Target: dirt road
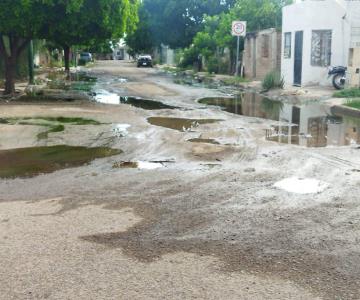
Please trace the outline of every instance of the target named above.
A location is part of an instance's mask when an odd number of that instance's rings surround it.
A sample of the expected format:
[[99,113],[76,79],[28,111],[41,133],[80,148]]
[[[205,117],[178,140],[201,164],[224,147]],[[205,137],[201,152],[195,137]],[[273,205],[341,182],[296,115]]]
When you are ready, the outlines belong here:
[[[31,178],[0,179],[0,299],[360,299],[360,151],[356,145],[339,147],[309,148],[272,142],[265,140],[265,131],[274,121],[231,114],[214,107],[207,107],[196,102],[198,98],[222,95],[220,91],[174,84],[170,77],[151,69],[138,69],[132,64],[124,62],[99,62],[89,71],[99,79],[96,87],[121,96],[140,96],[158,100],[177,109],[147,110],[124,104],[77,103],[1,104],[0,118],[29,117],[82,117],[100,121],[101,125],[67,125],[64,132],[52,132],[45,141],[35,138],[42,126],[0,124],[0,150],[16,148],[65,144],[75,146],[107,146],[123,150],[122,154],[97,160],[81,167],[65,169]],[[320,180],[324,185],[323,189],[307,194],[289,192],[274,186],[278,181],[294,177]],[[197,120],[217,120],[182,130],[183,118]],[[124,161],[143,162],[144,168],[119,168]],[[180,130],[156,126],[167,124],[165,118],[176,118],[171,124],[180,124]],[[192,143],[187,140],[198,138],[208,142]],[[152,118],[157,125],[148,123],[147,118]],[[218,141],[212,144],[209,139]]]

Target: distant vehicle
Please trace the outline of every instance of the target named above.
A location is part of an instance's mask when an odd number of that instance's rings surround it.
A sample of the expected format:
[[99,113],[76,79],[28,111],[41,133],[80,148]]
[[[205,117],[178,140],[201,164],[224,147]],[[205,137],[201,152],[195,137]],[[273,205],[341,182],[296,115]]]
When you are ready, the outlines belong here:
[[342,66],[338,66],[334,67],[330,67],[329,69],[328,76],[331,77],[332,75],[332,80],[333,86],[337,89],[344,89],[346,82],[347,78],[346,74],[347,70],[347,68]]
[[92,54],[88,52],[82,52],[80,55],[80,60],[84,61],[85,62],[91,62],[92,60]]
[[137,66],[138,68],[143,67],[153,67],[152,58],[150,55],[140,55],[138,58],[137,62]]

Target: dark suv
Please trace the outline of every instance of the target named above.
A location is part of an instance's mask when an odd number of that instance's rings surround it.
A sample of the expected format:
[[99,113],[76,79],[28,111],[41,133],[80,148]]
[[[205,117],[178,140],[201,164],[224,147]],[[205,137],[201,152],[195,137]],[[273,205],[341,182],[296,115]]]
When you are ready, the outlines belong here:
[[143,67],[151,67],[153,66],[152,61],[152,57],[149,55],[140,55],[138,58],[137,62],[137,66],[138,68]]

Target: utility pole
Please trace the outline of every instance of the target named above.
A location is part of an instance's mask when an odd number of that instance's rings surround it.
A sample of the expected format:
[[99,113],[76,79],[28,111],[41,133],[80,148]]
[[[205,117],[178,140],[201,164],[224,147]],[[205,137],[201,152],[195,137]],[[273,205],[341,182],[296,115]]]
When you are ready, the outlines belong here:
[[33,40],[31,40],[28,47],[28,59],[29,77],[29,83],[30,85],[34,85],[35,82],[34,77],[34,53]]

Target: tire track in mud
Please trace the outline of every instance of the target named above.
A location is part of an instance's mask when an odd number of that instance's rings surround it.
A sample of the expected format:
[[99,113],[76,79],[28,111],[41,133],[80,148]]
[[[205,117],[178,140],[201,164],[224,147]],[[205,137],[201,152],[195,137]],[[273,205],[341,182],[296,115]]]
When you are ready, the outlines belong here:
[[311,156],[324,162],[331,166],[343,168],[349,168],[347,167],[355,168],[353,167],[360,168],[360,163],[356,163],[356,162],[344,159],[342,159],[334,155],[317,154],[313,153],[312,152]]
[[[112,248],[121,248],[125,254],[143,262],[151,262],[160,258],[166,254],[177,252],[187,252],[201,255],[218,257],[223,263],[219,271],[226,272],[239,272],[244,271],[257,275],[269,274],[290,280],[327,299],[358,299],[360,271],[347,272],[345,259],[338,254],[329,250],[325,251],[325,241],[315,245],[300,238],[297,234],[305,225],[300,222],[305,218],[314,218],[314,213],[322,223],[321,215],[328,215],[323,211],[312,208],[300,210],[279,210],[267,207],[263,209],[239,208],[238,210],[220,209],[221,204],[234,197],[234,192],[239,198],[232,200],[240,202],[252,197],[257,190],[272,185],[273,180],[264,175],[260,185],[256,183],[259,179],[258,175],[246,175],[246,180],[241,181],[241,186],[237,188],[230,184],[225,187],[221,183],[239,179],[237,174],[220,172],[192,181],[184,179],[159,181],[152,190],[144,191],[145,183],[133,186],[123,194],[123,188],[116,188],[121,196],[119,201],[108,201],[108,209],[119,209],[123,207],[131,207],[144,220],[125,232],[110,232],[81,237],[84,241],[102,244]],[[360,263],[360,253],[353,253],[350,261],[355,264]],[[334,240],[329,244],[337,244]]]

